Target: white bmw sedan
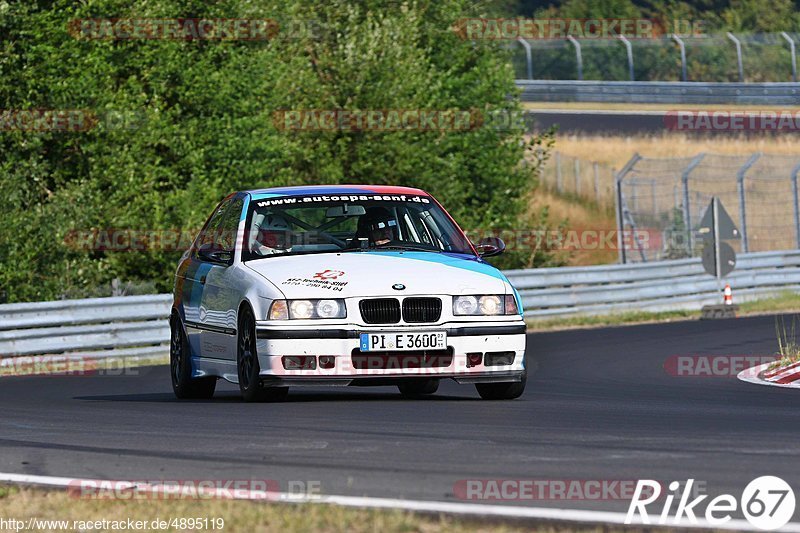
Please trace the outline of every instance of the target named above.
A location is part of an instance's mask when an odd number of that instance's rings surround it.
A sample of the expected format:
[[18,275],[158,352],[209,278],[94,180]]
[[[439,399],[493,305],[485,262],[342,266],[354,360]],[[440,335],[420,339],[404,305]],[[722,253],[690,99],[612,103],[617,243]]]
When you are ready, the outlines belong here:
[[526,383],[525,354],[526,338],[520,297],[502,273],[482,259],[503,252],[503,241],[491,237],[474,246],[435,198],[419,189],[389,186],[338,185],[275,188],[231,193],[217,206],[177,268],[171,319],[171,378],[177,398],[212,397],[218,378],[238,384],[245,401],[277,400],[285,397],[290,387],[330,385],[345,386],[396,385],[404,396],[414,397],[435,393],[441,379],[449,378],[463,384],[474,384],[483,399],[512,399],[521,396]]

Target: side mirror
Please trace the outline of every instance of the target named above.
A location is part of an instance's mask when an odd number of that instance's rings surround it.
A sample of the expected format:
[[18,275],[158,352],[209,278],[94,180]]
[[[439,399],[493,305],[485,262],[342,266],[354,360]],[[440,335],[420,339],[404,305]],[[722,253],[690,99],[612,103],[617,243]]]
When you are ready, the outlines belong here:
[[478,253],[481,257],[489,257],[502,254],[505,250],[506,246],[502,239],[498,237],[486,237],[477,244],[475,246]]
[[213,244],[207,244],[200,247],[197,252],[200,259],[211,262],[229,265],[233,261],[233,256],[232,252],[213,248]]

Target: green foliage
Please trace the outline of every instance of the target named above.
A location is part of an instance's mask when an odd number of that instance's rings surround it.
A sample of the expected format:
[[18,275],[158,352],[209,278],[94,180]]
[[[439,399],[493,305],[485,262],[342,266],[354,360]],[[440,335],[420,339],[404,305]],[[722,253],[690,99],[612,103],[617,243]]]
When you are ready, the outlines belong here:
[[[519,113],[509,56],[498,44],[465,42],[449,29],[459,17],[481,15],[465,0],[418,2],[233,0],[211,3],[192,0],[122,0],[0,2],[0,110],[87,109],[99,116],[97,126],[82,132],[0,131],[0,192],[6,204],[0,212],[0,301],[25,301],[99,294],[114,278],[163,291],[170,290],[178,252],[84,250],[64,243],[71,231],[114,228],[144,231],[170,229],[197,230],[220,197],[237,189],[294,184],[366,183],[410,185],[425,188],[441,200],[463,227],[517,227],[526,217],[525,195],[536,183],[537,166],[520,165],[526,146],[520,129],[479,128],[468,132],[286,132],[273,125],[273,111],[284,109],[470,109],[483,112]],[[72,19],[125,17],[268,18],[298,22],[319,31],[282,33],[269,42],[247,41],[92,40],[71,36],[68,29]],[[527,264],[532,259],[518,256],[508,266]],[[543,253],[532,260],[534,265],[550,260]]]
[[[703,37],[686,39],[688,81],[729,82],[739,81],[735,46],[724,34],[730,31],[742,39],[744,77],[747,82],[791,82],[791,58],[789,46],[778,32],[800,32],[800,18],[793,0],[736,0],[721,2],[667,0],[658,2],[623,0],[562,0],[538,9],[523,0],[506,10],[506,16],[521,16],[542,18],[597,19],[634,19],[643,18],[658,21],[664,32],[686,35],[698,30]],[[665,34],[660,41],[633,40],[635,79],[641,81],[679,81],[681,76],[680,52],[677,44]],[[629,79],[626,51],[620,42],[612,39],[582,40],[584,79],[591,80],[625,81]],[[535,59],[533,63],[535,79],[577,79],[575,49],[565,41],[562,46],[538,46],[534,48]],[[517,45],[513,59],[516,73],[519,78],[527,77],[524,50]]]

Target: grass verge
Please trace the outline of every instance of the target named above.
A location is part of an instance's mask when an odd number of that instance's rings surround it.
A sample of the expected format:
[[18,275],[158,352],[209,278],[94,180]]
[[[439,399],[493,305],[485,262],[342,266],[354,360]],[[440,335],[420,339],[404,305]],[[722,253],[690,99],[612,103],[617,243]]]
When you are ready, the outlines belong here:
[[603,327],[677,321],[699,318],[700,311],[679,311],[653,312],[636,311],[630,312],[591,316],[578,316],[562,318],[538,319],[527,319],[528,331],[534,332],[589,328],[594,327]]
[[[211,521],[222,517],[225,527],[183,528],[189,530],[235,532],[239,531],[324,532],[348,531],[353,532],[392,532],[457,533],[467,531],[479,531],[495,533],[533,531],[557,533],[572,531],[612,531],[607,527],[585,527],[570,525],[550,525],[532,526],[528,523],[507,523],[496,520],[469,519],[444,515],[417,514],[404,511],[348,508],[334,505],[270,503],[228,500],[143,500],[133,501],[76,499],[63,491],[24,488],[0,489],[7,491],[0,498],[0,517],[26,521],[31,517],[41,520],[67,521],[69,525],[65,529],[48,528],[52,530],[71,531],[79,529],[80,521],[118,520],[124,522],[130,519],[151,524],[153,520],[190,519]],[[179,528],[167,528],[160,531],[179,531]],[[37,530],[48,530],[40,524]],[[637,528],[616,528],[620,531]]]
[[0,377],[15,376],[80,375],[102,374],[107,375],[123,375],[133,369],[146,366],[164,365],[169,363],[169,355],[161,355],[128,357],[124,356],[112,356],[104,358],[82,358],[74,356],[70,359],[60,356],[11,357],[0,359]]
[[[538,319],[527,319],[528,330],[534,332],[597,327],[608,327],[612,326],[670,322],[684,320],[699,319],[701,314],[699,310],[652,312],[639,311],[592,316],[580,316],[560,318]],[[800,295],[789,291],[778,296],[740,304],[738,316],[753,316],[767,314],[800,312]],[[800,346],[793,353],[796,360],[800,360]]]
[[791,320],[791,326],[787,329],[785,317],[777,317],[775,326],[779,349],[778,352],[781,357],[767,368],[771,370],[790,365],[800,360],[800,345],[797,340],[797,317],[793,316]]

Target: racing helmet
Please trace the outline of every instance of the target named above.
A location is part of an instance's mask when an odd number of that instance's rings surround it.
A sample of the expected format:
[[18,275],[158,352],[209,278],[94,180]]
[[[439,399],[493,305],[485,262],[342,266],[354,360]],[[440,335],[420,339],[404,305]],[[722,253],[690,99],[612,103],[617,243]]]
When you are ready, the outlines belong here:
[[358,225],[358,234],[369,238],[369,241],[373,244],[380,241],[389,241],[398,239],[398,233],[397,222],[388,209],[381,207],[371,207],[359,218]]
[[262,255],[267,255],[283,253],[291,251],[292,245],[292,229],[290,225],[282,216],[274,214],[267,214],[259,226],[257,237],[257,251]]

